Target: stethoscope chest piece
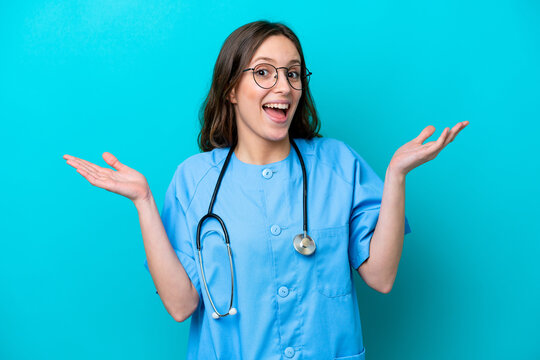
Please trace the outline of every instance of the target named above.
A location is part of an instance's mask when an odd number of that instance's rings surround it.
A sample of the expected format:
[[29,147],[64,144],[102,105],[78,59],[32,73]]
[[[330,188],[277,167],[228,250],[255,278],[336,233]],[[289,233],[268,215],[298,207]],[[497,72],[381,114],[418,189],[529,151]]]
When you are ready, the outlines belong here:
[[294,237],[293,242],[295,250],[299,253],[306,256],[312,255],[315,251],[316,250],[316,246],[314,241],[310,236],[303,234],[299,234]]

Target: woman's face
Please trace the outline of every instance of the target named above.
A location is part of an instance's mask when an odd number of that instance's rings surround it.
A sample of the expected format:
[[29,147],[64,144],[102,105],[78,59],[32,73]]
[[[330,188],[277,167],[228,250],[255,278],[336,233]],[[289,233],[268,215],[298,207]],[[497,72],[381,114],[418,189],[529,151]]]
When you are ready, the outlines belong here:
[[[286,69],[278,69],[278,80],[274,87],[266,90],[255,83],[252,71],[244,72],[238,86],[231,93],[229,99],[234,105],[239,142],[256,143],[262,140],[270,142],[282,141],[287,138],[289,128],[301,96],[302,92],[291,87],[287,79]],[[275,35],[267,38],[257,50],[247,68],[252,68],[259,64],[266,63],[278,67],[289,67],[295,64],[300,64],[300,56],[293,42],[283,35]],[[281,108],[286,107],[286,111],[275,108],[279,106]]]

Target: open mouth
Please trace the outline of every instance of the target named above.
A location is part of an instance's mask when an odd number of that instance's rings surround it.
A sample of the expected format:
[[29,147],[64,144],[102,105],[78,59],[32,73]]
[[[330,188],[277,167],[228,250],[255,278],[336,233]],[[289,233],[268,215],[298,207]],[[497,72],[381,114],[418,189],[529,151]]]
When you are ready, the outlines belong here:
[[278,121],[284,121],[287,117],[290,105],[286,103],[267,103],[262,106],[263,110],[272,118]]

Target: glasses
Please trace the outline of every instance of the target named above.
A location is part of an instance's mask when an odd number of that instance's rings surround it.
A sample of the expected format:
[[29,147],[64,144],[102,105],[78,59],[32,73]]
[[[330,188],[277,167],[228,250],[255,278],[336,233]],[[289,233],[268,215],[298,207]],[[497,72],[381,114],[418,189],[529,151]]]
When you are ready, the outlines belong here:
[[293,89],[302,90],[303,84],[307,85],[311,74],[306,67],[305,74],[302,74],[302,69],[300,65],[294,65],[290,67],[276,67],[270,64],[262,63],[264,64],[259,64],[254,67],[243,70],[243,72],[252,71],[255,83],[262,88],[269,89],[276,85],[278,78],[278,69],[285,69],[288,82]]

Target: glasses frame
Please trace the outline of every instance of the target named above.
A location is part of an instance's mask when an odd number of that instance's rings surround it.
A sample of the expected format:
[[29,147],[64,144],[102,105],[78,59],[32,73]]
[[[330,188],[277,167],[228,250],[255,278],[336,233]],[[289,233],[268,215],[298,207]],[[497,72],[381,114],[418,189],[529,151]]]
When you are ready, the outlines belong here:
[[[252,73],[254,82],[260,87],[264,89],[270,89],[274,87],[277,83],[279,76],[279,69],[285,69],[287,74],[288,74],[290,68],[296,66],[300,66],[302,69],[302,66],[298,64],[291,65],[290,67],[275,67],[274,65],[267,63],[260,63],[251,68],[244,69],[242,72],[250,71],[251,69]],[[264,87],[259,84],[255,78],[255,68],[262,65],[268,65],[274,68],[276,72],[275,80],[273,85],[269,87]],[[300,75],[302,82],[302,87],[299,89],[295,88],[291,83],[288,76],[286,76],[287,81],[293,89],[301,91],[304,87],[304,80],[306,85],[309,83],[310,76],[312,73],[305,67],[306,75]]]

